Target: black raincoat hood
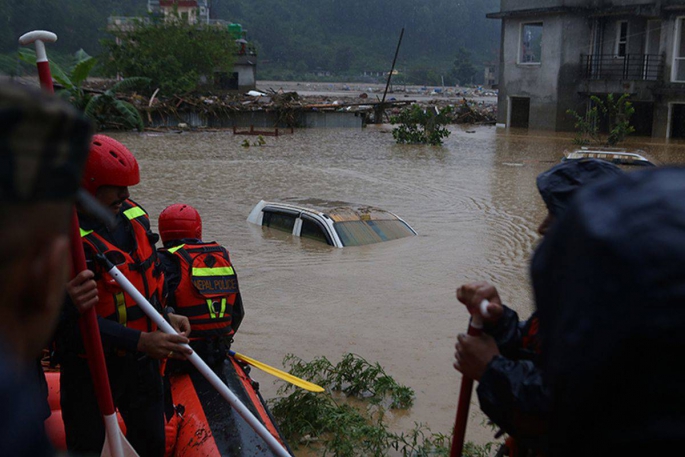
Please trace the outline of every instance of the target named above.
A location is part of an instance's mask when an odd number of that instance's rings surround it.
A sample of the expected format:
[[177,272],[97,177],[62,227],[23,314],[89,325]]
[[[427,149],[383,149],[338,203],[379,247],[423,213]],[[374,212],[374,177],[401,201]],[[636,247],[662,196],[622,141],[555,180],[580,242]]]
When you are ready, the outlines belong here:
[[609,162],[597,159],[581,159],[577,160],[565,160],[537,176],[537,187],[550,213],[555,217],[559,217],[570,201],[573,195],[579,187],[591,182],[604,178],[622,174],[620,168]]
[[666,168],[642,171],[615,177],[580,189],[567,210],[545,238],[534,255],[531,272],[544,344],[543,362],[546,380],[552,390],[551,455],[667,455],[685,441],[685,247],[685,169]]

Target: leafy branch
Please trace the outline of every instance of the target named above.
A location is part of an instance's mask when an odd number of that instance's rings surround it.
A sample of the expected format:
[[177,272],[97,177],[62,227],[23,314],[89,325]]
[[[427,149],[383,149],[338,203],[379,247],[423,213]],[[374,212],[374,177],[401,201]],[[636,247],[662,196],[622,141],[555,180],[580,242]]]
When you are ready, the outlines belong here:
[[[101,129],[111,127],[125,129],[136,129],[141,132],[144,127],[142,118],[139,112],[131,103],[117,98],[116,93],[149,87],[151,79],[138,77],[124,79],[102,93],[94,94],[84,89],[83,85],[98,62],[96,58],[89,55],[81,49],[75,53],[75,63],[69,70],[65,71],[55,62],[50,63],[52,78],[64,88],[58,94],[67,99],[75,107],[80,110]],[[19,59],[34,66],[36,62],[35,51],[23,47],[19,52]]]
[[[624,140],[626,136],[634,132],[635,128],[630,123],[630,119],[635,111],[629,99],[629,94],[625,93],[616,100],[613,94],[608,94],[604,100],[594,95],[590,97],[591,107],[582,115],[570,109],[565,112],[574,118],[574,126],[577,130],[577,134],[573,141],[576,145],[587,145],[592,144],[603,146],[614,146]],[[600,132],[600,124],[602,120],[607,121],[609,126],[608,136],[604,140]]]

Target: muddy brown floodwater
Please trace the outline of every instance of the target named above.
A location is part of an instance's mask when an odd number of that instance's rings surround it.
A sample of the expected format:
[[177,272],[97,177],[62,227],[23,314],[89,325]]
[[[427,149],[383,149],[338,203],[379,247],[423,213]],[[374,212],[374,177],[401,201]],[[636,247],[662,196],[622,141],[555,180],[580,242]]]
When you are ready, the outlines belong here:
[[[380,364],[401,383],[416,390],[415,405],[408,412],[392,417],[392,428],[397,431],[410,430],[416,421],[427,425],[435,432],[449,433],[453,425],[460,377],[452,367],[455,336],[467,327],[468,315],[455,298],[455,288],[464,282],[484,279],[496,285],[506,303],[527,318],[533,308],[527,272],[528,260],[539,238],[534,230],[546,211],[535,187],[535,176],[559,161],[564,150],[570,147],[570,135],[509,131],[488,127],[450,127],[452,134],[442,147],[396,145],[387,125],[355,130],[297,130],[294,134],[266,139],[266,146],[244,148],[239,144],[254,137],[234,136],[231,132],[112,134],[133,150],[141,165],[141,184],[132,189],[132,197],[148,210],[154,221],[165,206],[181,201],[195,206],[203,216],[204,238],[227,245],[239,276],[247,315],[235,339],[234,350],[279,368],[284,355],[290,352],[306,360],[323,355],[336,362],[348,351]],[[288,198],[315,198],[373,205],[396,213],[417,230],[420,236],[374,245],[338,249],[249,224],[245,218],[260,199],[279,200]],[[663,144],[646,138],[632,140],[631,146],[640,147],[662,163],[685,163],[685,145]],[[493,432],[485,426],[474,395],[467,439],[480,443],[491,441]],[[266,397],[273,397],[277,389],[271,376],[252,370]]]

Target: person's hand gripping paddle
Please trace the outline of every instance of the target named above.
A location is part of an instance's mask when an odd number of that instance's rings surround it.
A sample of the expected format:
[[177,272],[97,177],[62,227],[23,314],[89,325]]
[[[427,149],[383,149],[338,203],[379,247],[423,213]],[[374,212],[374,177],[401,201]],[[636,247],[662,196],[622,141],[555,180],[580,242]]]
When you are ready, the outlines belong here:
[[[461,457],[462,455],[471,397],[473,384],[473,379],[463,376],[461,383],[452,443],[450,457]],[[472,314],[468,329],[467,334],[471,336],[481,336],[483,325],[482,317],[488,317],[489,314],[487,308],[489,303],[486,299],[480,303],[478,312]]]
[[[139,457],[136,452],[124,436],[119,427],[114,407],[95,310],[91,307],[80,316],[79,325],[87,355],[90,370],[99,407],[101,411],[105,425],[105,441],[101,457]],[[50,69],[45,48],[45,42],[54,42],[58,39],[54,33],[41,30],[36,30],[23,35],[18,39],[21,45],[35,44],[36,50],[36,60],[39,76],[40,84],[43,90],[52,94],[54,91]],[[70,237],[72,253],[72,264],[73,276],[87,269],[76,211],[74,208],[72,219]]]

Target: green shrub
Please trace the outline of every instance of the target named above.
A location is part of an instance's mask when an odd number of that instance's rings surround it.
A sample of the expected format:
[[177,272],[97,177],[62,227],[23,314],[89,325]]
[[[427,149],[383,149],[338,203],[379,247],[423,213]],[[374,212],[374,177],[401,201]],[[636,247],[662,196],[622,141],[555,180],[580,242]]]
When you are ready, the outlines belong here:
[[442,144],[442,139],[449,136],[450,132],[443,126],[449,122],[449,115],[452,111],[451,107],[446,107],[439,111],[437,107],[423,109],[418,105],[414,104],[404,109],[397,115],[391,117],[390,121],[392,125],[399,124],[399,126],[393,129],[393,136],[398,143],[439,145]]

